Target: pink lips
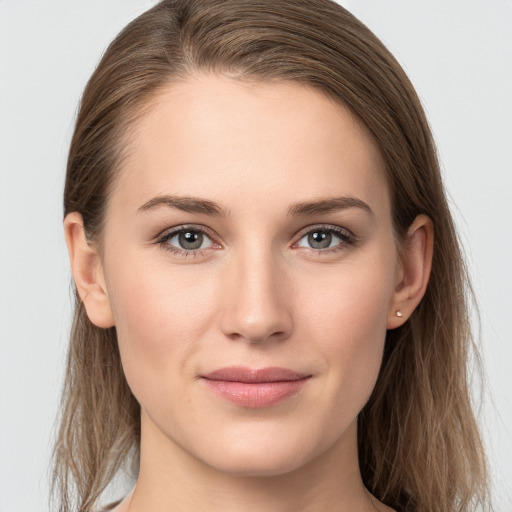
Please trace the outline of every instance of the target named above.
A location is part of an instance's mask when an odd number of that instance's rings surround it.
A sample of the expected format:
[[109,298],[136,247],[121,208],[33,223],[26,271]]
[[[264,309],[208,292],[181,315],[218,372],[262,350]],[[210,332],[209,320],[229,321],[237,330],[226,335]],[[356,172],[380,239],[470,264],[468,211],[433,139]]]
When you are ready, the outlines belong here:
[[243,367],[230,367],[220,369],[202,376],[202,379],[210,390],[228,400],[242,406],[254,408],[266,407],[282,401],[298,393],[310,375],[299,374],[288,369],[275,367],[253,370]]

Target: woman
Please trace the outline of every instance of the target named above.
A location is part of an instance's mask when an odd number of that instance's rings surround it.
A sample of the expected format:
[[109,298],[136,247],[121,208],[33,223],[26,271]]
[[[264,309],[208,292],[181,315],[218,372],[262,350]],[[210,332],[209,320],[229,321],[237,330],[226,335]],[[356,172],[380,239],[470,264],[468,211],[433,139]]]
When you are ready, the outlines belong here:
[[77,292],[77,302],[70,347],[61,428],[55,451],[55,487],[61,495],[61,510],[71,509],[70,494],[76,484],[78,510],[94,510],[101,493],[122,466],[131,461],[136,483],[132,492],[114,509],[118,512],[150,510],[387,510],[442,511],[469,510],[486,499],[484,457],[468,395],[466,360],[471,340],[467,314],[467,278],[442,185],[431,135],[417,96],[399,65],[371,32],[340,6],[327,0],[303,1],[164,1],[129,24],[108,49],[85,90],[70,151],[65,192],[65,230]]

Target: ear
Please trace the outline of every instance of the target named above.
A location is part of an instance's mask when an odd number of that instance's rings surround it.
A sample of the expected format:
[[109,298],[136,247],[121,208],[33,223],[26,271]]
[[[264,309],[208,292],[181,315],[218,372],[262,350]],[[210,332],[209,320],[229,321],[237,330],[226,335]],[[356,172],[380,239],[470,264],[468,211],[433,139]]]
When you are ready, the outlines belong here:
[[72,271],[78,293],[85,307],[89,320],[98,327],[107,328],[114,326],[114,320],[109,300],[100,256],[96,247],[86,239],[82,216],[77,212],[72,212],[66,216],[64,222],[65,236],[69,254]]
[[396,283],[387,322],[387,329],[393,329],[405,323],[424,296],[430,275],[433,252],[433,225],[431,219],[425,215],[418,215],[410,227],[400,253],[399,267],[397,271]]

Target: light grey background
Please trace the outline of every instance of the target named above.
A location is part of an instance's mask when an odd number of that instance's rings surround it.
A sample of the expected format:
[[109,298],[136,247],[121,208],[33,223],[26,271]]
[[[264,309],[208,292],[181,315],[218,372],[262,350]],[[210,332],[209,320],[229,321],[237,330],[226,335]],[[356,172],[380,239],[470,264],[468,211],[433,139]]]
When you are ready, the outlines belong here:
[[[61,200],[66,155],[80,93],[106,45],[127,22],[153,4],[152,0],[0,0],[0,512],[46,511],[47,468],[57,409],[70,319],[69,270],[61,226]],[[497,512],[512,512],[512,345],[509,323],[512,315],[512,0],[350,0],[343,2],[383,40],[405,68],[421,96],[437,141],[446,181],[469,260],[482,314],[482,348],[487,376],[486,391],[481,420],[491,461]]]

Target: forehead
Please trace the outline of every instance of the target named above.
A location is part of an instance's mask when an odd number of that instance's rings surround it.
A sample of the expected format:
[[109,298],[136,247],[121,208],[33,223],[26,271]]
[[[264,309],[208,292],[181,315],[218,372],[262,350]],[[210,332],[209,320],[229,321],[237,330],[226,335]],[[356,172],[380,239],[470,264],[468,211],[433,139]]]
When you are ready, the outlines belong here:
[[244,203],[261,204],[271,198],[287,201],[313,197],[325,197],[340,193],[362,196],[368,201],[387,190],[383,164],[376,146],[364,127],[348,109],[321,92],[309,87],[290,82],[248,83],[224,76],[200,74],[170,85],[156,95],[148,109],[131,128],[127,158],[123,165],[111,198],[115,203],[117,194],[122,195],[122,201],[140,205],[156,194],[168,194],[206,197],[221,203],[243,198]]

